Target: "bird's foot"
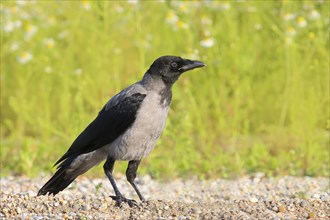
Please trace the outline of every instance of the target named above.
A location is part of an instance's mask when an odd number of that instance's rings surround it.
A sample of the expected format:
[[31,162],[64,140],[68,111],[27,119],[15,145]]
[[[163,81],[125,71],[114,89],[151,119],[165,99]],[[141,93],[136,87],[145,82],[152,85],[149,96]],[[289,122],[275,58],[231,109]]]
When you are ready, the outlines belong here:
[[119,196],[110,196],[115,202],[116,200],[116,206],[121,206],[121,205],[123,202],[128,204],[131,207],[137,207],[138,205],[138,203],[136,201],[132,199],[128,199],[122,196],[118,197]]

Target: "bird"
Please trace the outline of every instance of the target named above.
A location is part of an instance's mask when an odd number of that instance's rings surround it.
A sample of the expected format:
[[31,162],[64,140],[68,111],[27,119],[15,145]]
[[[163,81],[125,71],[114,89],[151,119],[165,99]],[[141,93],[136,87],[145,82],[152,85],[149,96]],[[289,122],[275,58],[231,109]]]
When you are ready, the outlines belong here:
[[141,80],[129,86],[114,96],[106,103],[97,116],[77,137],[64,155],[55,163],[54,167],[57,166],[56,172],[43,186],[38,192],[38,196],[43,195],[55,195],[67,187],[80,175],[86,172],[93,167],[105,160],[103,167],[104,172],[111,184],[115,195],[110,197],[115,200],[118,206],[125,202],[132,206],[137,205],[136,201],[132,199],[128,199],[122,195],[117,186],[112,173],[114,168],[115,161],[128,161],[126,176],[127,180],[133,188],[141,201],[146,201],[134,181],[137,175],[137,170],[142,159],[148,155],[155,146],[164,129],[172,98],[172,86],[178,80],[182,73],[205,66],[204,62],[182,58],[178,56],[166,55],[156,59],[145,73]]

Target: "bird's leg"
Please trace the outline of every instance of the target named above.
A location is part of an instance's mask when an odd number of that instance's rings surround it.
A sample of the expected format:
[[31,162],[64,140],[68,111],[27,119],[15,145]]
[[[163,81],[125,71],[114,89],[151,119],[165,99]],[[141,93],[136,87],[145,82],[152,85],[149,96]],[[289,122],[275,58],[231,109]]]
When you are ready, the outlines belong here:
[[127,202],[129,205],[131,207],[135,205],[137,205],[136,201],[127,199],[120,193],[114,179],[112,174],[114,166],[115,161],[113,158],[109,157],[108,157],[103,167],[104,171],[110,182],[114,190],[115,194],[115,196],[111,196],[111,198],[115,200],[117,205],[120,206],[122,202]]
[[139,197],[141,201],[145,201],[144,197],[142,195],[136,185],[134,181],[136,177],[137,170],[140,163],[140,160],[131,160],[130,162],[129,160],[128,166],[126,172],[127,181],[131,184],[134,189]]

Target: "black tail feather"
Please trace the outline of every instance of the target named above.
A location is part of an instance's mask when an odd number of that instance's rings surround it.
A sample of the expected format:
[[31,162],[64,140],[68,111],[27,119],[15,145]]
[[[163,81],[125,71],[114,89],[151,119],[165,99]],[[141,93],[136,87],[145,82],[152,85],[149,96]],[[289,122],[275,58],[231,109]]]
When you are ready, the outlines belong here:
[[63,190],[74,181],[77,176],[70,176],[66,174],[66,172],[70,165],[72,161],[72,159],[70,160],[69,158],[63,162],[59,166],[57,171],[41,189],[39,190],[38,195],[38,196],[42,195],[46,195],[47,193],[51,195],[51,194],[55,195],[59,192]]

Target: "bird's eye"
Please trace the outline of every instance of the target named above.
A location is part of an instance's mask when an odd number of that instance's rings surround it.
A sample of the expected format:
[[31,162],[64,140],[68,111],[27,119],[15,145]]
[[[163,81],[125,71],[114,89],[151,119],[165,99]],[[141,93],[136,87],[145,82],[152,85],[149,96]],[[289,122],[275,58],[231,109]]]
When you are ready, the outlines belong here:
[[175,62],[172,62],[171,65],[173,68],[177,68],[178,66],[179,65]]

